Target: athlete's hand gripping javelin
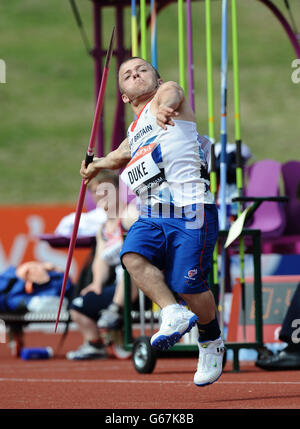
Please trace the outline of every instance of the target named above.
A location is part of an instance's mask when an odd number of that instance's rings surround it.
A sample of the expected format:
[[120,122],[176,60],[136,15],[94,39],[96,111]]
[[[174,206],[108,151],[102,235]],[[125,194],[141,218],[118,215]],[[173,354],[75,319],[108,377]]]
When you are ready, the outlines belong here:
[[109,169],[114,170],[119,169],[125,166],[131,159],[131,155],[128,140],[126,137],[123,141],[118,148],[110,153],[104,157],[99,158],[95,157],[94,158],[93,162],[88,165],[88,167],[85,166],[85,161],[83,160],[81,164],[80,173],[84,180],[86,181],[83,183],[87,184],[98,174],[100,170],[105,169]]
[[91,162],[86,168],[86,165],[85,160],[82,161],[80,171],[81,176],[85,179],[85,184],[87,184],[98,174],[99,170],[99,169],[96,168],[95,163],[101,158],[94,157],[92,164]]

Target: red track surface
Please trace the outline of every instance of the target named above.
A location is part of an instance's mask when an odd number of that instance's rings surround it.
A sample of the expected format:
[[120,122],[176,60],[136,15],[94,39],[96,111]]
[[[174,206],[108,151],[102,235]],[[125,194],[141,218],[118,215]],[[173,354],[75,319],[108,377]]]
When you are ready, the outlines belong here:
[[[64,357],[65,352],[81,344],[81,336],[76,332],[70,332],[59,355],[47,361],[25,361],[10,356],[10,352],[7,344],[0,344],[0,409],[7,409],[151,409],[180,410],[187,409],[199,410],[206,409],[300,409],[300,371],[267,372],[256,368],[253,363],[241,364],[241,371],[237,373],[232,372],[232,365],[229,361],[221,378],[215,384],[201,388],[194,386],[193,377],[197,360],[193,358],[159,358],[153,373],[144,375],[137,373],[131,360],[119,360],[112,357],[99,361],[67,361]],[[26,333],[26,346],[57,346],[60,338],[59,334],[34,333]]]

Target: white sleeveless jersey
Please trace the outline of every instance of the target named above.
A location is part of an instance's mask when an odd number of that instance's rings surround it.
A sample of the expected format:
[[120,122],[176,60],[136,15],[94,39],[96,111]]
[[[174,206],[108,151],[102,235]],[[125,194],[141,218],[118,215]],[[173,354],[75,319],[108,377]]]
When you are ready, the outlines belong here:
[[208,139],[198,134],[196,128],[196,123],[190,121],[174,120],[175,126],[167,126],[167,130],[162,129],[156,122],[156,117],[150,112],[151,100],[145,106],[136,120],[129,126],[127,134],[132,158],[121,175],[122,180],[135,192],[140,199],[142,207],[154,208],[157,203],[182,207],[194,204],[204,203],[209,204],[214,203],[214,199],[209,189],[209,177],[207,167],[210,150],[210,143]]

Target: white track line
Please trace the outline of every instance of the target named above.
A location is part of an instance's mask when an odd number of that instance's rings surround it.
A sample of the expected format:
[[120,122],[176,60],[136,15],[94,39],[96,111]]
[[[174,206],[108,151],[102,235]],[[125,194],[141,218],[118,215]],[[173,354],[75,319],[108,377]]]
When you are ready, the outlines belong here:
[[[53,372],[65,372],[69,371],[76,372],[104,372],[107,370],[111,371],[112,370],[120,370],[120,366],[114,366],[102,368],[100,367],[79,367],[81,366],[75,367],[69,367],[63,366],[61,367],[55,367],[55,369],[53,369]],[[27,366],[29,367],[15,368],[10,367],[12,366],[7,366],[7,368],[5,368],[5,373],[14,373],[14,374],[18,371],[19,373],[28,372],[26,371],[35,372],[48,372],[49,374],[49,368],[44,366],[45,367]],[[1,365],[0,367],[0,371],[2,370],[4,373],[4,369]]]
[[[163,381],[157,380],[140,380],[132,379],[133,380],[118,379],[65,379],[25,378],[4,378],[0,378],[0,382],[20,382],[55,383],[96,383],[100,384],[109,383],[133,383],[160,384],[181,384],[188,385],[193,383],[188,381],[174,380],[167,380]],[[218,381],[217,384],[234,384],[247,385],[251,384],[264,385],[300,385],[300,381]]]
[[174,381],[168,380],[170,381],[148,380],[134,380],[136,379],[129,380],[115,379],[117,380],[111,379],[105,379],[99,380],[101,379],[44,379],[22,378],[0,378],[0,382],[12,381],[17,382],[43,382],[66,383],[100,383],[98,384],[105,383],[147,383],[162,384],[160,383],[167,384],[191,384],[187,381]]

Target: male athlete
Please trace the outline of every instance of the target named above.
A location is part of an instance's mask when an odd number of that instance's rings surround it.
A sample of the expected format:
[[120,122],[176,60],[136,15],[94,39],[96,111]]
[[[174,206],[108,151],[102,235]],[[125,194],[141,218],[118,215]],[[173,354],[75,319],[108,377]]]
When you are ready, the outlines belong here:
[[[124,103],[129,103],[137,118],[128,128],[127,137],[118,148],[102,158],[97,158],[86,168],[83,160],[80,172],[86,184],[102,169],[119,169],[126,166],[120,178],[138,195],[141,207],[140,217],[132,226],[128,233],[121,252],[121,260],[132,278],[143,292],[162,309],[161,314],[162,321],[159,331],[151,337],[152,347],[166,349],[172,346],[197,323],[199,331],[199,361],[193,382],[199,387],[215,382],[221,376],[224,348],[216,315],[215,301],[208,285],[208,278],[213,250],[216,242],[218,231],[218,219],[216,205],[210,192],[206,158],[210,142],[197,134],[195,116],[186,99],[182,88],[175,82],[163,82],[158,73],[151,64],[138,57],[132,57],[121,64],[119,71],[119,86]],[[189,311],[184,304],[188,304]]]

